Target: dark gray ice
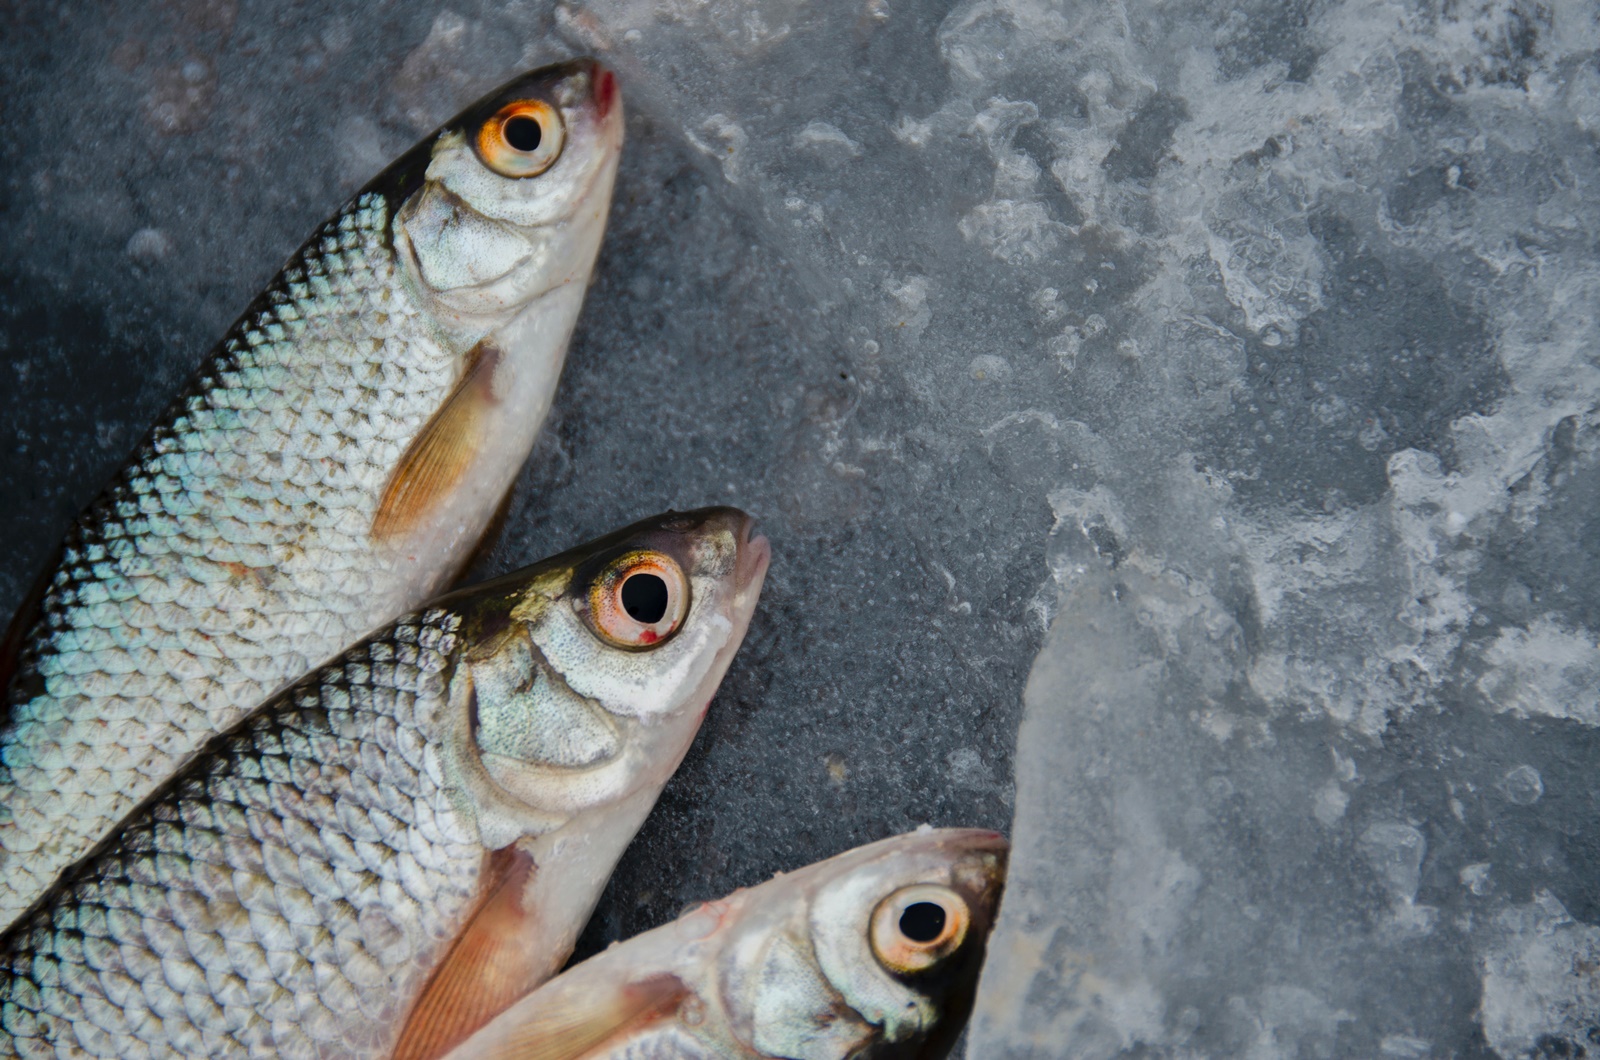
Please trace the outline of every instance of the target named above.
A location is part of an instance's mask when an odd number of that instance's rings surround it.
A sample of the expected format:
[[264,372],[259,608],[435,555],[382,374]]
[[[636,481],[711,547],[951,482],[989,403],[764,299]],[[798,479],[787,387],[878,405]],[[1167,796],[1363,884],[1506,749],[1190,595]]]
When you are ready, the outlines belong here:
[[19,601],[70,517],[96,491],[213,340],[318,220],[418,135],[518,68],[585,51],[618,69],[632,118],[612,226],[552,418],[478,575],[493,574],[661,508],[732,502],[760,515],[776,554],[760,611],[696,747],[618,872],[584,941],[585,952],[668,919],[683,905],[922,822],[1008,827],[1018,848],[968,1047],[975,1057],[1578,1057],[1600,1051],[1600,309],[1600,10],[1586,0],[1213,0],[1166,2],[686,0],[238,6],[230,0],[172,0],[151,6],[12,7],[0,54],[10,79],[0,127],[1,348],[0,605]]

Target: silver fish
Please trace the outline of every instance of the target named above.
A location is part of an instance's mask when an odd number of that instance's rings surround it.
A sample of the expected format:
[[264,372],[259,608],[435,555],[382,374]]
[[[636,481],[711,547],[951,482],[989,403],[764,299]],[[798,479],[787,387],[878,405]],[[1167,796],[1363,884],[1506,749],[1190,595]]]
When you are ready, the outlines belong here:
[[0,937],[0,1056],[437,1056],[562,966],[619,856],[683,756],[747,627],[768,562],[768,545],[733,508],[659,516],[504,578],[449,595],[387,627],[289,688],[212,741]]
[[396,162],[318,230],[249,308],[108,489],[81,515],[0,649],[0,681],[8,684],[0,726],[0,927],[8,923],[201,743],[278,688],[443,587],[464,562],[497,508],[547,411],[605,227],[622,135],[621,107],[612,75],[589,60],[534,71],[488,96]]
[[568,971],[518,1002],[447,1056],[449,1060],[840,1060],[940,1057],[946,1055],[966,1020],[1003,879],[1008,845],[990,831],[928,829],[874,843],[699,907],[676,921],[620,944]]

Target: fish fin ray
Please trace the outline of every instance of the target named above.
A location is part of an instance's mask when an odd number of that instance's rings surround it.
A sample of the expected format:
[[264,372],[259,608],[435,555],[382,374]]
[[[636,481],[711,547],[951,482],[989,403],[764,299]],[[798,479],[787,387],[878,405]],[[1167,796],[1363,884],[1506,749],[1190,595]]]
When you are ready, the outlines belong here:
[[432,1060],[445,1053],[538,984],[534,979],[549,962],[529,944],[527,925],[538,913],[524,908],[522,899],[531,875],[538,870],[531,855],[514,845],[489,854],[479,905],[430,976],[412,1009],[391,1060]]
[[373,523],[373,539],[387,542],[404,536],[430,516],[465,475],[484,444],[486,410],[497,402],[491,384],[502,353],[485,339],[468,353],[468,368],[454,390],[417,435],[399,460],[381,499]]
[[612,993],[594,992],[575,997],[569,992],[561,994],[555,1003],[531,1006],[529,1011],[509,1017],[510,1025],[504,1033],[486,1035],[483,1046],[462,1051],[461,1060],[580,1060],[615,1037],[675,1013],[690,991],[675,975],[664,974],[624,984]]

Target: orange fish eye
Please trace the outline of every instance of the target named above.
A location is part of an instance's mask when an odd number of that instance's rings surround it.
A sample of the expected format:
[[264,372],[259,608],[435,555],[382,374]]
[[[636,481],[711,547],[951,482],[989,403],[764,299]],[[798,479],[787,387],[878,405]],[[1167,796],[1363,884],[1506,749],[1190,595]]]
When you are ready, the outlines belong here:
[[541,99],[517,100],[504,106],[481,125],[476,138],[477,153],[484,163],[495,172],[505,177],[520,178],[536,176],[548,170],[560,155],[565,140],[565,126],[557,109]]
[[958,950],[964,941],[970,922],[970,913],[964,899],[953,890],[941,886],[924,884],[899,889],[879,903],[872,916],[870,928],[870,941],[877,958],[889,971],[899,974],[915,974],[931,968]]
[[678,629],[688,612],[689,598],[688,582],[676,561],[663,553],[635,550],[611,562],[591,584],[588,595],[588,610],[591,623],[600,636],[615,646],[630,649],[647,649],[664,642]]

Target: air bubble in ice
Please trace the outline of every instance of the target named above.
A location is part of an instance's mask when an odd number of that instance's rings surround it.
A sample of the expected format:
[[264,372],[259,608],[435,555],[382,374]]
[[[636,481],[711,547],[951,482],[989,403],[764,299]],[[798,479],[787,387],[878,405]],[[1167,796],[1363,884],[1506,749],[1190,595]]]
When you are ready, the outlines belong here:
[[1540,773],[1530,765],[1524,764],[1516,767],[1506,773],[1500,783],[1500,788],[1508,800],[1516,805],[1529,806],[1539,801],[1545,789]]
[[170,238],[165,232],[158,228],[146,227],[138,230],[129,238],[125,250],[129,257],[143,264],[150,264],[164,259],[171,253],[172,245]]

